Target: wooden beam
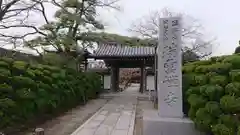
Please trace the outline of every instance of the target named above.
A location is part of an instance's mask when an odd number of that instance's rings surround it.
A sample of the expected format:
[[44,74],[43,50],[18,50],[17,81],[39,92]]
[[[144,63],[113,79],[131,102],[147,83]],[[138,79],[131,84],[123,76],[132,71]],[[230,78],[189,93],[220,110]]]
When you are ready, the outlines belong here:
[[119,87],[119,69],[116,65],[112,65],[111,68],[111,90],[114,91],[118,91]]
[[140,68],[142,66],[142,62],[145,61],[145,66],[147,67],[151,67],[153,66],[155,61],[153,60],[155,59],[133,59],[135,60],[129,59],[125,59],[111,60],[107,59],[109,60],[105,60],[106,65],[110,66],[112,65],[116,65],[114,64],[118,65],[119,68]]
[[146,89],[146,69],[145,60],[143,60],[142,63],[141,69],[141,73],[140,86],[140,92],[143,93]]

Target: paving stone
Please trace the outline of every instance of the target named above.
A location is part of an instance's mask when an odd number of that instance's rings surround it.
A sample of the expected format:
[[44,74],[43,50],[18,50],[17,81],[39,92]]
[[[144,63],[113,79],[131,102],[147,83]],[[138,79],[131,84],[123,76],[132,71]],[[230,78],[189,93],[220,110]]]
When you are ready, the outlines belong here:
[[95,128],[96,129],[102,122],[103,121],[92,120],[83,127],[85,128]]
[[133,110],[134,109],[134,105],[127,105],[129,106],[125,106],[124,109],[125,110]]
[[[86,132],[86,134],[83,133],[82,135],[133,135],[134,124],[135,118],[135,113],[137,98],[134,96],[129,94],[127,90],[119,94],[119,96],[117,96],[112,99],[105,105],[103,107],[99,112],[95,114],[95,116],[86,124],[83,127],[84,130],[81,132]],[[92,130],[96,130],[95,131],[94,134],[90,134]],[[91,129],[91,130],[87,130],[87,129]],[[138,90],[135,91],[138,92]]]
[[108,111],[104,110],[99,113],[102,115],[107,115],[108,113]]
[[128,135],[133,135],[134,134],[134,130],[135,118],[135,112],[136,114],[135,110],[132,115],[131,121],[130,122],[130,126],[128,131]]
[[111,113],[105,120],[103,123],[105,125],[107,125],[112,126],[116,124],[120,116],[120,113]]
[[130,124],[131,116],[127,115],[121,115],[115,127],[115,129],[121,129],[122,130],[126,129],[127,130],[129,128]]
[[134,125],[131,125],[130,128],[129,126],[128,135],[133,135],[134,133]]
[[120,106],[117,108],[122,109],[126,106],[122,105],[118,105]]
[[123,111],[122,113],[123,115],[127,115],[131,116],[133,112],[134,111]]
[[112,126],[105,125],[101,125],[96,131],[94,135],[111,135],[111,131],[112,132],[114,127]]
[[112,134],[110,135],[128,135],[128,130],[113,130]]
[[135,118],[135,114],[136,112],[134,110],[134,114],[133,112],[132,117],[130,121],[130,125],[132,126],[133,125],[134,127]]
[[104,115],[100,115],[102,114],[98,115],[94,118],[93,119],[93,120],[100,121],[105,121],[103,120],[107,117]]
[[76,135],[94,135],[94,133],[96,129],[91,129],[83,128],[83,129],[79,131]]

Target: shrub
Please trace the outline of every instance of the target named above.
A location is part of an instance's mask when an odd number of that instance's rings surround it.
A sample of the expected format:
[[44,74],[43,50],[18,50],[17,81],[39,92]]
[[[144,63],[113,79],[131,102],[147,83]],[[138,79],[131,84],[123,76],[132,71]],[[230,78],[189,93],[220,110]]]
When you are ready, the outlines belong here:
[[227,84],[225,88],[225,93],[231,95],[235,95],[239,97],[240,97],[240,82],[233,82],[228,84]]
[[1,68],[5,68],[8,69],[9,68],[9,64],[8,63],[4,61],[0,61],[0,66]]
[[7,63],[11,64],[15,61],[11,58],[7,57],[2,57],[1,59],[0,57],[0,61],[3,61]]
[[215,134],[213,135],[234,135],[235,133],[233,129],[227,127],[226,125],[222,124],[216,124],[218,125],[214,125],[212,128],[212,132]]
[[240,80],[240,70],[232,70],[229,74],[232,82],[233,81],[239,82]]
[[232,113],[234,114],[239,112],[240,110],[240,98],[237,97],[232,95],[226,95],[222,97],[220,101],[221,108],[224,109],[222,110],[228,113]]
[[0,116],[1,120],[0,125],[0,129],[4,131],[10,127],[16,127],[16,125],[20,125],[24,124],[33,118],[37,118],[47,114],[54,114],[60,111],[72,108],[79,104],[85,104],[89,100],[97,97],[101,87],[101,82],[100,78],[97,74],[93,73],[87,73],[77,72],[71,69],[62,69],[57,67],[39,64],[35,65],[31,64],[21,61],[15,61],[11,59],[5,58],[1,58],[0,61]]
[[35,88],[33,87],[37,84],[30,78],[21,76],[13,76],[12,78],[12,82],[11,82],[13,87],[17,89],[20,88]]
[[205,73],[209,72],[208,69],[209,71],[208,66],[202,65],[200,66],[198,66],[196,67],[194,72],[199,73]]
[[189,63],[183,66],[183,97],[184,97],[183,101],[184,113],[188,113],[188,116],[194,121],[196,128],[208,134],[219,135],[233,135],[240,134],[240,119],[239,115],[240,111],[240,54],[235,54],[230,56],[214,57],[210,58],[210,60],[200,61]]
[[216,64],[209,65],[208,70],[208,72],[216,72],[216,73],[225,75],[229,72],[232,67],[232,64],[228,63],[214,63]]
[[183,73],[190,73],[194,71],[196,67],[195,65],[187,65],[183,67],[183,70],[182,68]]
[[197,61],[186,64],[187,65],[194,65],[198,66],[203,65],[208,65],[212,63],[210,60],[204,60],[200,61]]
[[201,94],[202,95],[208,99],[208,101],[219,101],[220,99],[224,94],[224,90],[221,86],[217,85],[213,85],[209,84],[211,85],[206,85],[202,86],[200,90]]
[[6,77],[11,75],[11,71],[7,69],[3,68],[0,68],[1,75],[0,73],[1,76],[5,76]]
[[237,118],[232,115],[226,114],[223,115],[222,114],[219,118],[219,119],[218,123],[223,124],[232,129],[234,129],[234,131],[236,131],[239,123],[240,122],[236,119]]
[[204,132],[209,131],[211,130],[211,126],[214,122],[215,124],[214,118],[208,113],[206,108],[201,108],[197,110],[196,114],[196,118],[194,120],[196,127],[201,131],[206,131]]
[[225,76],[219,75],[215,75],[217,76],[211,76],[210,80],[210,84],[218,85],[225,86],[228,82],[227,77]]
[[203,85],[207,84],[208,80],[207,76],[205,75],[195,75],[194,80],[195,80],[194,84],[198,86],[199,85]]
[[221,111],[219,103],[214,101],[210,101],[206,103],[205,107],[207,111],[211,116],[215,116],[216,117],[220,115],[221,113]]
[[227,63],[231,64],[233,69],[240,69],[240,56],[238,55],[232,55],[227,57],[223,60],[224,65],[225,64],[227,64]]

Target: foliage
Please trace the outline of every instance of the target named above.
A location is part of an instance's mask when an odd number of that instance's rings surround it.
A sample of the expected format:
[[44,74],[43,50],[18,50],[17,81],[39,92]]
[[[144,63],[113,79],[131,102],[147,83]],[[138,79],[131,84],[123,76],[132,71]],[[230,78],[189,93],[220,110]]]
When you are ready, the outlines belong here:
[[182,70],[183,72],[183,82],[184,104],[184,112],[195,122],[196,128],[200,130],[209,134],[218,135],[232,135],[239,134],[240,118],[240,71],[240,55],[234,53],[234,55],[218,57],[214,57],[208,60],[198,61],[185,64]]
[[41,63],[43,64],[55,66],[60,67],[66,67],[78,70],[77,68],[78,64],[82,62],[82,60],[83,60],[81,56],[77,57],[64,53],[59,53],[51,52],[47,52],[49,53],[45,53],[42,57],[42,59]]
[[[84,38],[87,34],[86,33],[90,31],[102,30],[104,28],[101,22],[95,18],[99,15],[97,8],[109,9],[113,9],[120,10],[120,8],[117,4],[118,0],[108,2],[101,0],[38,0],[1,0],[0,5],[0,19],[1,23],[0,28],[2,30],[0,36],[0,40],[14,45],[15,48],[18,45],[22,45],[26,42],[25,47],[32,49],[38,53],[42,53],[38,49],[44,46],[50,46],[58,51],[63,51],[71,49],[76,46],[77,41],[84,41],[83,46],[87,46],[90,43],[85,43]],[[56,11],[54,20],[52,16],[48,16],[48,12],[53,12],[51,11]],[[36,15],[38,16],[38,20],[36,20]],[[36,36],[38,38],[31,39]],[[40,24],[43,27],[39,27]],[[34,47],[39,46],[36,48]]]
[[99,43],[102,43],[115,42],[122,45],[131,46],[154,46],[158,43],[153,40],[146,39],[134,37],[123,36],[116,34],[107,33],[103,32],[99,33],[89,32],[86,37],[85,39],[91,41]]
[[236,47],[234,54],[235,53],[236,54],[240,53],[240,46]]
[[199,60],[200,57],[194,52],[193,51],[188,49],[189,50],[184,51],[182,55],[182,60],[183,64],[188,63],[186,62],[191,62]]
[[101,85],[100,79],[98,75],[94,73],[87,73],[77,72],[73,69],[69,68],[61,68],[47,65],[43,65],[39,64],[37,65],[29,64],[25,62],[21,61],[11,61],[10,59],[2,58],[0,60],[0,69],[1,73],[0,78],[0,115],[1,119],[0,126],[1,131],[6,131],[7,134],[14,127],[19,127],[21,125],[27,124],[27,121],[36,119],[41,117],[47,114],[49,115],[58,113],[59,111],[69,109],[79,104],[85,104],[89,100],[97,97],[100,89]]
[[[236,46],[235,50],[234,54],[236,54],[240,53],[240,46],[237,47]],[[239,45],[240,45],[240,41],[239,40]]]
[[92,47],[92,40],[89,41],[88,33],[94,31],[99,30],[103,30],[104,26],[101,22],[96,19],[98,14],[96,8],[99,7],[115,7],[112,5],[107,5],[99,0],[81,0],[83,1],[77,0],[64,0],[60,2],[55,2],[54,4],[61,8],[55,12],[56,21],[51,21],[53,22],[47,21],[40,29],[45,33],[45,36],[40,36],[30,41],[26,42],[26,45],[31,47],[36,46],[52,46],[58,52],[66,52],[68,53],[72,50],[74,50],[78,47],[84,48],[88,47]]
[[119,83],[123,85],[124,85],[124,89],[128,87],[130,84],[130,83],[135,82],[136,84],[137,80],[139,83],[140,79],[140,70],[135,68],[122,68],[124,69],[120,69],[119,76]]

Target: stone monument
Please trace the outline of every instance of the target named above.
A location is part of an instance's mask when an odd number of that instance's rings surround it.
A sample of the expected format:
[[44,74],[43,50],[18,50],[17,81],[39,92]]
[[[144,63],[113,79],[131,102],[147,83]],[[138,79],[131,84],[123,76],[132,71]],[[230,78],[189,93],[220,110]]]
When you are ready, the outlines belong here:
[[158,105],[158,110],[148,110],[143,112],[143,135],[199,135],[200,133],[195,130],[193,122],[187,118],[183,118],[182,105],[182,72],[181,65],[182,67],[181,52],[181,20],[179,17],[173,17],[169,18],[161,18],[159,24],[159,44],[157,50],[157,54],[158,60],[156,64],[158,65],[157,81]]
[[157,55],[158,53],[158,68],[159,66],[158,73],[158,104],[159,116],[162,117],[176,117],[181,118],[183,117],[182,108],[182,77],[181,64],[182,66],[181,57],[181,30],[180,19],[178,18],[169,18],[167,19],[160,19],[159,41],[158,50]]

